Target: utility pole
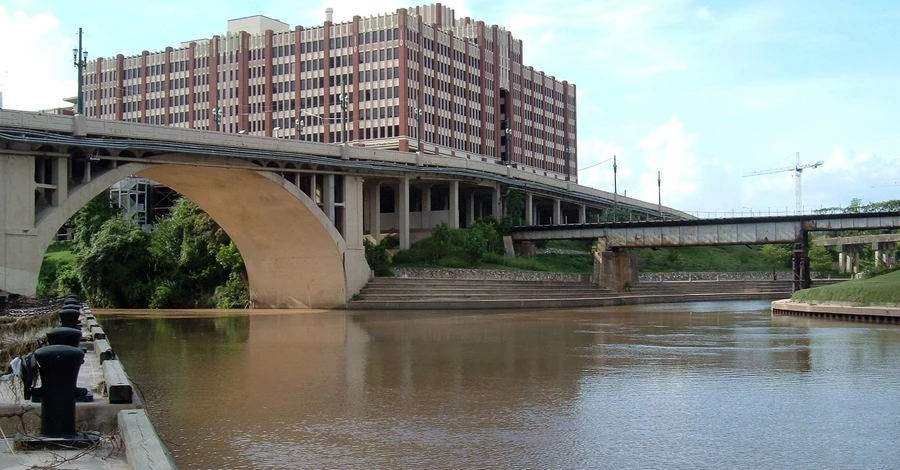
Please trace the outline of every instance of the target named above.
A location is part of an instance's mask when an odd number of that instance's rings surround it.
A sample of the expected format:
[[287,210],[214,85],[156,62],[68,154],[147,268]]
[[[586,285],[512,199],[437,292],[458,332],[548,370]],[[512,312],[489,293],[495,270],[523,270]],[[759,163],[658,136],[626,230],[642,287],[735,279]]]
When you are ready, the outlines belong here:
[[662,172],[658,171],[658,212],[660,217],[662,217],[661,200],[661,173]]
[[88,52],[82,48],[82,39],[83,35],[82,28],[79,27],[78,34],[78,48],[73,50],[73,65],[76,66],[78,75],[76,110],[77,114],[84,114],[83,85],[83,71],[87,64],[87,60]]

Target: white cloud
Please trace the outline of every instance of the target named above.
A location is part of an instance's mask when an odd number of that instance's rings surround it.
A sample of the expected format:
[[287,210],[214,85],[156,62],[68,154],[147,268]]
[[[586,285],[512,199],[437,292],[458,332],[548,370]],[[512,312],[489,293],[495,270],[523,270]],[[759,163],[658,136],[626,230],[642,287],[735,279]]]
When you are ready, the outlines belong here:
[[52,13],[43,13],[30,16],[22,12],[10,12],[0,5],[0,44],[5,44],[0,49],[0,89],[3,93],[3,107],[11,109],[34,110],[66,106],[63,98],[76,95],[77,88],[76,71],[72,64],[72,40],[60,31],[59,23]]
[[706,21],[712,19],[712,15],[709,9],[705,7],[702,7],[697,10],[696,15],[698,19]]
[[699,168],[693,147],[694,136],[685,133],[681,121],[674,115],[665,123],[655,128],[638,144],[640,151],[640,173],[637,175],[635,197],[649,201],[658,200],[657,170],[665,181],[667,205],[682,207],[695,195],[698,185]]

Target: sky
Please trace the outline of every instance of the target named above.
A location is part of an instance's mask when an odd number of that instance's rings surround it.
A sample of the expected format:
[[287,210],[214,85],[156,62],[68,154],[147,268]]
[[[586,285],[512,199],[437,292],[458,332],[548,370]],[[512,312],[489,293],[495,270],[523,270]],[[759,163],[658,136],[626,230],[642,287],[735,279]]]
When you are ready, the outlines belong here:
[[[570,0],[564,3],[541,0],[445,0],[457,15],[507,27],[523,44],[525,64],[577,85],[579,183],[612,192],[614,180],[611,156],[616,155],[618,191],[625,195],[703,215],[729,213],[795,211],[795,174],[791,170],[749,177],[748,173],[795,166],[798,152],[801,164],[825,163],[801,173],[804,210],[848,205],[854,198],[866,203],[900,198],[900,2],[893,0],[759,0]],[[295,25],[314,26],[324,21],[324,8],[332,7],[337,22],[421,4],[413,1],[311,0],[204,1],[0,0],[0,84],[4,108],[34,110],[65,105],[60,98],[75,95],[77,74],[71,60],[79,26],[84,29],[84,46],[91,58],[138,54],[225,32],[228,19],[261,14]]]

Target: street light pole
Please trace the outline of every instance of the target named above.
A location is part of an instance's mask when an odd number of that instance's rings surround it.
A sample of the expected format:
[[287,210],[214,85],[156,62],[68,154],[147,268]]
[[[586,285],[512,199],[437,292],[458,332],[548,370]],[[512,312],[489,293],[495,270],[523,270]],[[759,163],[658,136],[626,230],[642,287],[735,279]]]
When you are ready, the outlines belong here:
[[617,185],[617,162],[615,154],[613,158],[614,182],[614,223],[617,219],[618,202]]
[[303,140],[302,135],[305,126],[305,122],[302,116],[299,112],[296,117],[296,121],[295,125],[297,130],[297,140]]
[[87,64],[88,51],[82,49],[82,37],[83,35],[82,28],[79,28],[78,33],[78,48],[73,50],[73,65],[76,66],[78,75],[77,92],[77,101],[76,110],[77,114],[84,114],[83,91],[83,71]]
[[346,80],[342,80],[341,106],[342,112],[342,143],[347,144],[347,121],[346,116],[348,104],[348,97],[346,91]]
[[661,173],[662,172],[658,171],[658,212],[660,217],[662,217],[661,200],[661,179],[660,175]]
[[[505,161],[508,165],[512,158],[512,144],[511,146],[512,138],[512,130],[508,127],[502,131],[506,138],[506,156]],[[505,159],[501,158],[501,163],[503,163]]]
[[422,154],[422,132],[423,127],[422,124],[423,112],[421,108],[416,108],[414,112],[414,116],[417,121],[417,129],[418,127],[417,136],[417,153]]

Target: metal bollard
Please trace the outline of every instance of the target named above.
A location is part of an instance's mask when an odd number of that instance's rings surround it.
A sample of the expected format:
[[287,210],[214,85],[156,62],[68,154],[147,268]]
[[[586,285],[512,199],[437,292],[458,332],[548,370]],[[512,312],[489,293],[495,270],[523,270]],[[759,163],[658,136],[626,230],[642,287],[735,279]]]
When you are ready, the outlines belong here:
[[39,348],[34,354],[39,365],[43,394],[41,401],[41,435],[47,437],[71,437],[76,435],[75,420],[75,391],[78,374],[85,354],[80,348],[64,345],[52,345]]
[[74,328],[79,329],[79,324],[80,310],[74,308],[68,307],[64,307],[58,314],[62,327]]
[[82,331],[76,328],[62,327],[58,327],[50,330],[46,333],[49,345],[65,345],[74,347],[78,347],[82,336]]

